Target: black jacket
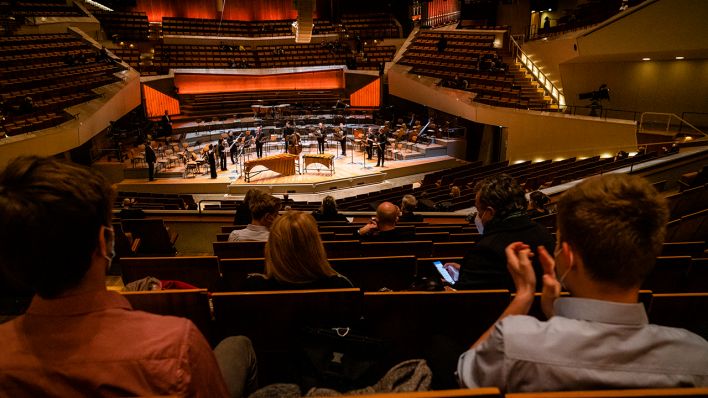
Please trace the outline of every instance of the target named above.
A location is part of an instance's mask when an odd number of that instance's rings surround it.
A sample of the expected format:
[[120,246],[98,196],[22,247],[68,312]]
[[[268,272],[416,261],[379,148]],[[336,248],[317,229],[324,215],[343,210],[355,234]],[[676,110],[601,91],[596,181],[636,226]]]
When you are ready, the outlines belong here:
[[[459,280],[454,287],[459,290],[502,289],[515,290],[513,281],[507,269],[505,250],[510,243],[519,241],[529,245],[535,254],[538,246],[543,245],[552,255],[555,242],[552,236],[546,228],[532,221],[526,215],[519,215],[489,225],[482,236],[481,240],[474,245],[464,258],[461,267]],[[542,268],[536,255],[532,260],[537,279],[537,291],[542,285]]]

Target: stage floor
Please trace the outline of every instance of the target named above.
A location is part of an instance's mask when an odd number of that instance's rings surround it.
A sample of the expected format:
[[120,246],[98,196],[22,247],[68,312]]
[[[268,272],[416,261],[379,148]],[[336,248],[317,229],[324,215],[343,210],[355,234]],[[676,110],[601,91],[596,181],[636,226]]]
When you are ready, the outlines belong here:
[[[257,166],[252,170],[263,172],[251,178],[250,182],[245,182],[240,164],[233,164],[227,158],[227,171],[221,171],[217,163],[217,178],[212,179],[205,167],[195,176],[183,177],[184,167],[181,163],[157,172],[155,181],[147,182],[147,168],[145,163],[134,168],[126,161],[125,168],[126,179],[117,184],[118,191],[166,193],[243,194],[250,188],[257,187],[275,193],[313,193],[330,190],[380,183],[390,179],[431,172],[461,165],[461,161],[447,155],[403,160],[385,160],[385,167],[376,167],[376,159],[364,160],[361,151],[355,151],[353,162],[350,150],[345,157],[340,155],[334,158],[334,174],[330,176],[330,171],[323,166],[317,164],[308,166],[308,171],[304,173],[302,160],[299,174],[285,176],[269,170],[262,166]],[[272,151],[264,155],[275,155],[281,151]],[[255,154],[251,154],[250,160],[256,159]],[[333,149],[327,152],[334,154]]]

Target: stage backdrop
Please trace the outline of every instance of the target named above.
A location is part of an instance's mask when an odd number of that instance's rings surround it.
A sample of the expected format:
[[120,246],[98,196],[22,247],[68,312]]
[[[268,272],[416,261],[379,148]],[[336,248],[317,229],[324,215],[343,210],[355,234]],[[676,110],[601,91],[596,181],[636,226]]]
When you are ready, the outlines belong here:
[[[161,21],[163,16],[174,17],[216,19],[220,17],[218,13],[217,3],[220,7],[222,0],[137,0],[137,4],[134,10],[147,12],[149,22],[156,22]],[[293,5],[293,0],[226,0],[222,19],[231,20],[255,21],[262,20],[274,20],[297,19],[297,13]],[[314,15],[315,19],[319,17],[317,10],[321,8],[317,4]],[[317,3],[323,3],[324,0],[318,0]]]
[[194,94],[230,92],[265,91],[290,90],[321,90],[344,89],[344,69],[331,70],[262,75],[247,75],[243,74],[235,75],[187,73],[175,73],[174,82],[180,94]]

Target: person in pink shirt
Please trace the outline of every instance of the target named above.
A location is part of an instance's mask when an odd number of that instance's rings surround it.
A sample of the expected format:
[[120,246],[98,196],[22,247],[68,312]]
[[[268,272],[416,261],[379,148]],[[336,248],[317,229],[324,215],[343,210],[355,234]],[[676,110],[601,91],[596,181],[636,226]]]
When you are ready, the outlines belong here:
[[213,352],[203,336],[190,320],[171,316],[161,316],[133,310],[127,300],[117,293],[105,290],[105,277],[114,255],[114,232],[111,226],[111,210],[114,194],[110,185],[104,178],[87,168],[54,159],[33,156],[14,159],[0,174],[0,217],[4,226],[0,230],[0,277],[31,288],[35,294],[26,313],[0,326],[0,341],[3,347],[0,357],[0,397],[73,396],[132,396],[169,395],[199,397],[217,397],[240,396],[256,388],[255,356],[249,340],[244,337],[230,337],[221,342]]

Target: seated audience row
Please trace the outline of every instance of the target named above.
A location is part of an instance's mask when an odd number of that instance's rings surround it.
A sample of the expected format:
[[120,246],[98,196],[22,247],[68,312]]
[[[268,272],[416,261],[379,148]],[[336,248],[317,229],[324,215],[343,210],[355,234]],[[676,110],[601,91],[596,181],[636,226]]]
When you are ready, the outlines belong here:
[[[0,232],[0,271],[37,291],[28,313],[0,326],[0,339],[6,346],[0,361],[0,390],[9,396],[132,395],[242,396],[256,389],[256,359],[248,338],[229,337],[212,350],[190,320],[135,312],[124,298],[105,290],[105,274],[113,257],[114,234],[109,222],[113,191],[107,181],[89,169],[47,158],[25,157],[12,161],[0,175],[0,217],[6,225]],[[649,325],[643,305],[637,303],[639,288],[661,250],[668,213],[666,203],[646,181],[636,176],[610,174],[589,179],[568,190],[558,202],[558,236],[553,259],[545,248],[553,243],[534,244],[523,236],[505,246],[506,266],[516,289],[515,296],[496,324],[455,361],[460,384],[467,387],[496,387],[505,392],[612,388],[708,386],[708,342],[686,330]],[[289,212],[273,221],[266,248],[266,275],[253,276],[253,282],[269,288],[352,286],[328,265],[313,216],[299,212]],[[479,229],[492,239],[504,223],[521,223],[525,207],[510,176],[501,176],[480,187],[477,199]],[[537,285],[534,259],[539,259],[543,270],[541,307],[550,320],[543,322],[525,315],[531,309]],[[394,228],[399,209],[384,201],[375,220],[365,233],[381,228],[382,222],[393,215]],[[37,236],[52,236],[42,242],[43,250],[36,250]],[[559,298],[562,287],[570,291],[571,298]],[[442,372],[440,376],[452,376],[452,370]],[[255,202],[273,201],[268,196]],[[263,218],[251,207],[254,217]]]

